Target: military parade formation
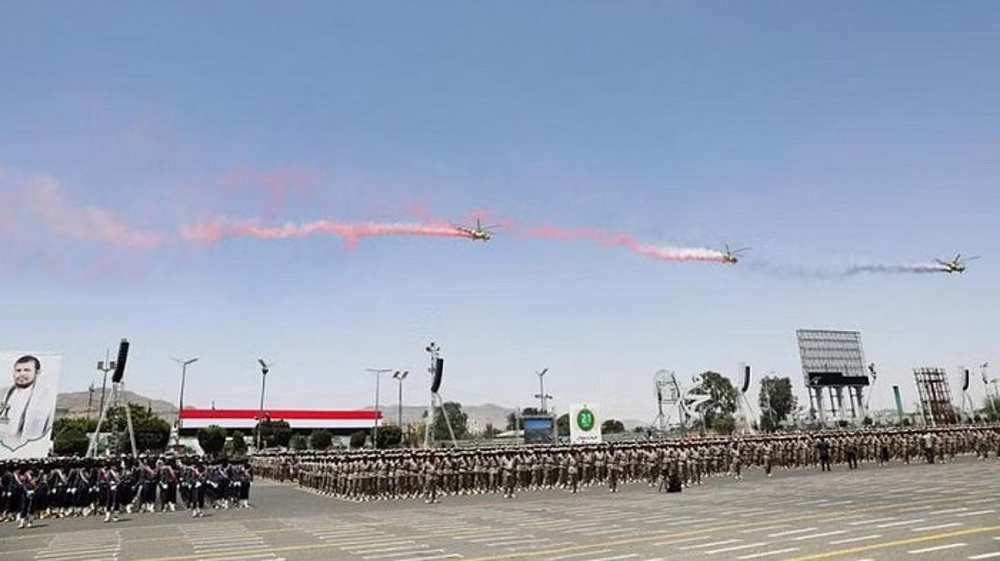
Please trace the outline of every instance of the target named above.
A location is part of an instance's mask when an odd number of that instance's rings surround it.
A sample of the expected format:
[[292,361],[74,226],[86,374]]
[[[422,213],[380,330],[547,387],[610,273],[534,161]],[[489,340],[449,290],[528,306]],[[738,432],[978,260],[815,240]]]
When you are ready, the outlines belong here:
[[246,462],[210,462],[198,457],[159,456],[134,458],[51,458],[40,460],[19,460],[0,462],[0,523],[16,523],[19,528],[30,528],[35,519],[101,516],[105,522],[117,522],[120,514],[168,512],[187,507],[193,517],[203,516],[204,508],[248,508],[252,475]]
[[546,489],[564,489],[573,494],[585,487],[602,486],[615,493],[621,484],[643,482],[658,490],[675,491],[724,475],[742,480],[746,469],[761,469],[768,478],[776,471],[817,467],[826,470],[835,464],[854,469],[861,463],[883,466],[891,462],[946,463],[958,456],[975,454],[981,459],[1000,458],[1000,426],[979,426],[925,429],[873,429],[766,435],[652,440],[591,445],[541,445],[459,449],[352,451],[260,454],[251,459],[255,474],[278,481],[296,482],[302,488],[325,496],[354,501],[421,499],[434,504],[444,495],[501,494],[506,498],[514,498],[517,493]]

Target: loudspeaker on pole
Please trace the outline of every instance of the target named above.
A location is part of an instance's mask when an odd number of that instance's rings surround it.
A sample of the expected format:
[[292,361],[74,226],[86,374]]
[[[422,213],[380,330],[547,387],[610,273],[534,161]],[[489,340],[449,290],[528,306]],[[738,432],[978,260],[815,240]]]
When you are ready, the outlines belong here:
[[751,380],[751,367],[748,365],[744,365],[743,382],[741,392],[745,394],[749,389]]
[[964,392],[968,390],[970,383],[970,373],[969,369],[964,369],[963,375],[963,379],[962,390]]
[[433,380],[432,378],[431,393],[437,393],[440,387],[443,372],[444,360],[443,358],[437,358],[434,365]]
[[117,359],[112,380],[115,384],[121,382],[125,372],[126,364],[129,348],[129,342],[123,338],[120,343]]

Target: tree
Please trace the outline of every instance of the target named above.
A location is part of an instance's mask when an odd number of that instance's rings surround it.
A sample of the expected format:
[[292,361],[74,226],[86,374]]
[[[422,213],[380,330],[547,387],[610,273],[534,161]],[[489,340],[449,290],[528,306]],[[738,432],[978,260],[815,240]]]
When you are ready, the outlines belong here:
[[394,448],[399,446],[402,441],[403,437],[402,429],[396,425],[386,425],[379,428],[376,445],[379,449]]
[[212,457],[218,456],[223,450],[226,443],[226,430],[222,427],[215,425],[211,425],[206,428],[199,429],[197,433],[197,439],[200,446],[205,454]]
[[487,439],[492,439],[496,437],[500,431],[491,423],[487,423],[484,429],[482,434],[482,438]]
[[242,432],[237,430],[231,436],[229,446],[229,455],[236,457],[246,456],[247,452],[247,445],[245,437]]
[[761,427],[770,427],[764,430],[772,430],[788,419],[789,415],[797,408],[797,399],[794,395],[790,378],[786,377],[769,377],[762,378],[758,402],[761,408]]
[[358,431],[350,435],[350,448],[355,449],[363,448],[368,438],[368,433],[365,431]]
[[262,447],[266,448],[275,447],[288,447],[292,434],[291,428],[287,421],[279,420],[270,420],[266,419],[258,424],[257,430],[261,432]]
[[735,421],[734,416],[728,415],[714,417],[711,424],[713,430],[720,434],[731,434],[735,428]]
[[[434,440],[439,442],[444,441],[451,441],[451,436],[448,426],[449,420],[456,439],[463,439],[467,437],[467,414],[463,412],[461,404],[456,402],[445,402],[442,407],[436,408],[434,422],[432,429]],[[447,422],[441,409],[447,410],[448,418]]]
[[619,420],[615,419],[608,419],[603,422],[601,427],[602,433],[607,434],[612,434],[621,433],[625,432],[625,428],[623,423]]
[[699,393],[709,396],[707,400],[696,407],[696,412],[704,416],[705,424],[714,428],[714,420],[720,417],[731,416],[736,412],[739,393],[728,378],[716,372],[709,371],[701,374],[701,381],[697,387]]
[[53,442],[53,450],[55,454],[64,456],[77,455],[82,456],[86,454],[89,444],[88,433],[92,433],[96,427],[96,420],[83,417],[64,417],[56,420],[53,424],[52,436]]
[[980,412],[980,415],[991,422],[1000,421],[1000,399],[995,396],[986,396],[983,401],[983,408]]
[[300,434],[293,434],[290,439],[289,447],[293,450],[298,451],[302,451],[307,450],[309,445],[307,436]]
[[59,456],[82,456],[86,454],[89,444],[89,440],[86,434],[78,426],[71,426],[64,429],[59,433],[53,435],[53,452]]
[[561,437],[567,437],[570,435],[570,431],[569,414],[564,414],[557,417],[556,422],[557,435]]
[[331,447],[332,441],[332,434],[328,431],[324,429],[319,429],[312,432],[310,436],[310,445],[313,450],[325,450]]
[[[128,403],[129,411],[135,436],[137,452],[159,452],[165,449],[169,442],[171,430],[171,424],[153,413],[148,407],[135,403]],[[130,437],[128,433],[128,421],[124,407],[109,407],[105,421],[101,428],[102,432],[113,432],[117,437],[113,444],[121,451],[126,451],[131,449]],[[96,420],[93,426],[96,428]]]

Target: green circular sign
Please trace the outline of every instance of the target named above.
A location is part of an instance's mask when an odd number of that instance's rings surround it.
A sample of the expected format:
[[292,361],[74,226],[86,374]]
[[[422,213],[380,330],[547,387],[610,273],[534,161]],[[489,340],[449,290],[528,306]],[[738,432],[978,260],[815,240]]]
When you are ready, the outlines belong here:
[[589,431],[593,429],[595,425],[595,416],[593,412],[587,408],[583,408],[577,413],[576,421],[579,428],[584,431]]

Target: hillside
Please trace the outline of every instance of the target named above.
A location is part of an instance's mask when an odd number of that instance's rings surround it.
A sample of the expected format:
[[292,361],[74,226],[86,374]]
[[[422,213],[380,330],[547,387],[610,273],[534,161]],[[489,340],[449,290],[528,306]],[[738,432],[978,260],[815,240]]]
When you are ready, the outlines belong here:
[[[56,418],[66,417],[87,416],[89,409],[90,414],[95,417],[99,414],[100,400],[100,389],[98,388],[91,399],[88,391],[61,393],[57,395]],[[120,400],[124,402],[135,403],[151,408],[154,414],[166,419],[173,419],[177,413],[177,407],[168,401],[151,399],[136,393],[124,390],[120,395]],[[112,395],[109,387],[106,393],[106,399],[111,399]]]

